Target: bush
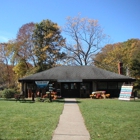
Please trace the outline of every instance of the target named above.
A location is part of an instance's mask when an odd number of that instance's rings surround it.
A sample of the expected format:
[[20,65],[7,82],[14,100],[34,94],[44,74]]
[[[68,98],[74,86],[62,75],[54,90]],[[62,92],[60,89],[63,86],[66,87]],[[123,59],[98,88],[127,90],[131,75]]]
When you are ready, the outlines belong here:
[[4,98],[13,98],[16,93],[16,90],[14,89],[4,89],[2,92]]

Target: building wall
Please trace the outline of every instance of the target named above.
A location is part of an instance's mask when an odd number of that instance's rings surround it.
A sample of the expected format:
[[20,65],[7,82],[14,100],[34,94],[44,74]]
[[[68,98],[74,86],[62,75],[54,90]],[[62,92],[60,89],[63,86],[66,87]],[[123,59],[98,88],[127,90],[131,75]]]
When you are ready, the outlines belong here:
[[117,82],[114,81],[108,82],[110,81],[101,81],[97,83],[97,90],[102,91],[106,91],[106,94],[110,94],[110,97],[119,97],[120,92],[121,88],[121,87],[123,84],[123,82],[122,82],[117,81],[119,82],[115,81]]
[[[88,98],[90,94],[92,94],[93,91],[105,91],[111,95],[110,97],[119,97],[121,87],[124,82],[125,81],[94,81],[88,80],[86,81],[74,83],[74,82],[61,83],[55,82],[55,90],[59,89],[59,93],[58,95],[63,97],[70,97],[74,98],[79,97],[84,98]],[[24,91],[24,95],[25,95],[27,99],[27,97],[31,97],[34,90],[35,97],[38,96],[42,97],[48,90],[47,88],[43,90],[39,90],[40,92],[39,96],[38,93],[38,89],[33,89],[35,88],[35,84],[32,80],[32,82],[23,82],[22,85],[22,91]],[[68,84],[69,85],[69,89],[64,89],[64,84]],[[77,86],[77,88],[75,89],[72,88],[75,83]]]

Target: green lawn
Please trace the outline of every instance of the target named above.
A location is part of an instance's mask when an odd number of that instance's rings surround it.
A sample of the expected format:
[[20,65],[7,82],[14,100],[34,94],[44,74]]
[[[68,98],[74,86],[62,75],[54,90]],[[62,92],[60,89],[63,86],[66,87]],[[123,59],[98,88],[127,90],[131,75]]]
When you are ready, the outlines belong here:
[[81,103],[78,104],[85,120],[85,123],[89,132],[91,136],[91,140],[140,140],[140,100],[136,101],[122,101],[115,99],[86,99],[88,100],[82,99],[77,100]]
[[34,103],[30,101],[26,102],[7,101],[1,100],[0,101],[0,140],[51,140],[52,135],[58,123],[60,115],[62,112],[64,103],[62,102],[54,102],[50,103],[46,102],[36,102]]
[[[89,132],[91,136],[91,140],[140,140],[140,100],[136,101],[122,101],[111,99],[105,99],[107,100],[101,99],[78,99],[79,103],[78,104],[85,120],[85,123]],[[60,100],[51,103],[45,102],[36,102],[34,103],[30,101],[24,102],[8,101],[0,100],[0,140],[51,140],[52,135],[58,123],[61,112],[62,113],[64,102]]]

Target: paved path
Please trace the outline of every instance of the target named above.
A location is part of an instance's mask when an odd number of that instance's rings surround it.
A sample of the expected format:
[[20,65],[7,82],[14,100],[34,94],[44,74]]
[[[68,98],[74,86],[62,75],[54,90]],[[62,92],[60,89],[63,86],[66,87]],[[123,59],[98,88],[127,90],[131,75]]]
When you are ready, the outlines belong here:
[[54,132],[52,140],[90,140],[90,136],[89,133],[86,128],[84,122],[83,118],[79,109],[79,106],[77,104],[75,99],[65,99],[64,109],[60,117],[59,123],[55,131]]

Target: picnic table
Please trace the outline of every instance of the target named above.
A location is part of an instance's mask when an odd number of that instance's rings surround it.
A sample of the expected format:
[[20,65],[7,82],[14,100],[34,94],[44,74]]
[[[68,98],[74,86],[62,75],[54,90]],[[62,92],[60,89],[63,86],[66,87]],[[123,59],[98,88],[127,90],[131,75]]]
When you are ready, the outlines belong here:
[[94,99],[92,98],[99,99],[104,99],[110,96],[110,94],[106,94],[105,95],[106,91],[96,91],[92,92],[92,94],[90,95],[90,99],[91,98]]

